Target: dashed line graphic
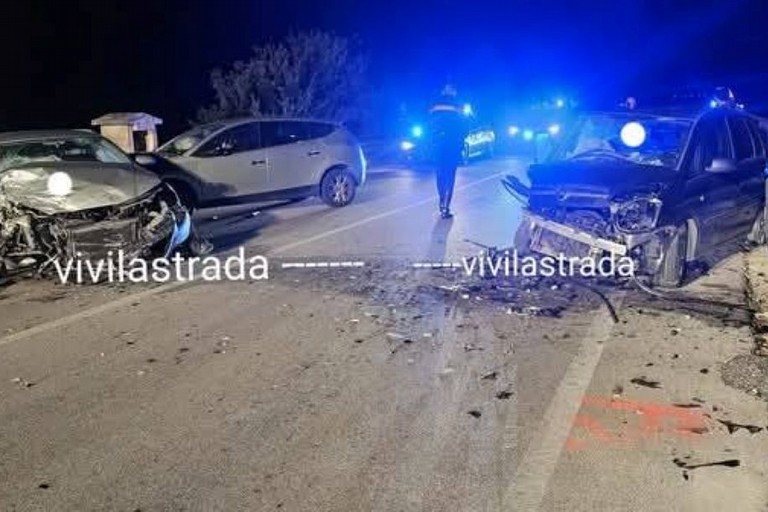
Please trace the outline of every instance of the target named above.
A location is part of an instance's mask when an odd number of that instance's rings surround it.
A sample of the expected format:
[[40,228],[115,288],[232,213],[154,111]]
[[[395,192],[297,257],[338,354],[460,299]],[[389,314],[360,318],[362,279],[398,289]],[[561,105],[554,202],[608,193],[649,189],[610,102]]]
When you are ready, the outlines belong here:
[[446,262],[420,262],[418,263],[413,263],[411,268],[420,269],[457,269],[462,268],[463,265],[460,263]]
[[326,268],[361,268],[366,266],[365,262],[359,261],[325,261],[321,262],[286,262],[281,264],[282,269],[303,269]]

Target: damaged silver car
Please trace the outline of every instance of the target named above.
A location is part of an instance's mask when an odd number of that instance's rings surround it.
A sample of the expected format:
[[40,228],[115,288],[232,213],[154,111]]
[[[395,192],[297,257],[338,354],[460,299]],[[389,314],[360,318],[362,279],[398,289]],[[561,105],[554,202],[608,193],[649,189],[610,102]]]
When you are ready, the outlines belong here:
[[701,113],[667,112],[645,113],[630,111],[587,114],[576,120],[546,160],[529,168],[530,185],[511,175],[503,181],[507,190],[526,205],[523,222],[518,230],[515,244],[518,250],[554,256],[597,258],[629,256],[635,263],[636,273],[650,277],[653,284],[663,287],[681,286],[692,263],[709,260],[720,250],[750,240],[757,243],[765,243],[765,181],[768,140],[765,121],[735,108],[713,108]]
[[93,132],[72,130],[66,131],[25,132],[0,134],[0,279],[19,274],[43,274],[52,272],[53,262],[77,258],[95,260],[114,258],[119,254],[126,258],[166,256],[190,237],[191,223],[189,215],[172,188],[162,183],[156,176],[137,165],[115,145]]

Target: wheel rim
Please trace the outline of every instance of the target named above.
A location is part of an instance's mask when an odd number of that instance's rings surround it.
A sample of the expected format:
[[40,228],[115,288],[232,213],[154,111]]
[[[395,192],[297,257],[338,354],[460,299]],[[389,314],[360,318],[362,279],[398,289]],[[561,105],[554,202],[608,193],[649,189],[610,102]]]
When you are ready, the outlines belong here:
[[330,189],[332,201],[336,204],[344,204],[350,200],[353,185],[349,176],[345,174],[341,174],[336,176],[335,176],[330,184]]

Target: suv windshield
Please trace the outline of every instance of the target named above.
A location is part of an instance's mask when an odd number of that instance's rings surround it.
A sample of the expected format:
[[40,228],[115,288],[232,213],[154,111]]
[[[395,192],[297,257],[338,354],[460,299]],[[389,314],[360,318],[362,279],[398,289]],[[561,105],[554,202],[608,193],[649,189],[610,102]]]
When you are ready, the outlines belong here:
[[36,163],[59,162],[96,162],[116,164],[131,164],[130,158],[111,143],[103,139],[95,137],[66,137],[59,138],[23,141],[4,144],[0,144],[0,172],[15,167]]
[[550,160],[579,159],[599,159],[612,158],[630,161],[638,164],[669,167],[675,168],[680,157],[692,125],[691,120],[665,117],[597,114],[580,118],[570,126],[561,143],[550,155]]
[[191,129],[174,138],[158,149],[158,153],[171,156],[181,156],[197,146],[211,135],[224,127],[225,124],[215,123],[213,124],[203,125]]

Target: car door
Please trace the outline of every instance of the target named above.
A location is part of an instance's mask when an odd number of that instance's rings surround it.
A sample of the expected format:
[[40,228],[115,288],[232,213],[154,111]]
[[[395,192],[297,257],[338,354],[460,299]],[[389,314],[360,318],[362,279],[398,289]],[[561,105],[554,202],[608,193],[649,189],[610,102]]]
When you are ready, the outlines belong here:
[[737,175],[739,182],[739,197],[741,216],[737,236],[744,237],[749,233],[757,216],[761,214],[765,198],[765,174],[766,160],[765,149],[761,140],[757,123],[754,119],[744,114],[736,114],[729,116],[728,121],[734,147],[734,152],[737,168]]
[[262,141],[268,155],[269,167],[269,179],[268,186],[270,191],[302,192],[310,187],[318,185],[317,181],[326,158],[324,146],[312,129],[312,123],[300,121],[262,121],[261,128]]
[[239,198],[243,199],[266,192],[268,180],[268,164],[266,151],[261,148],[259,133],[259,123],[251,122],[232,127],[214,136],[202,145],[193,155],[198,176],[206,182],[205,200],[209,201],[221,198]]
[[730,235],[727,227],[738,223],[738,182],[731,173],[714,173],[706,171],[716,158],[732,158],[732,148],[727,124],[723,115],[711,115],[699,121],[694,129],[682,169],[686,174],[682,204],[678,205],[676,209],[685,212],[686,217],[693,217],[697,224],[699,233],[698,247],[700,251],[708,252],[727,241]]

